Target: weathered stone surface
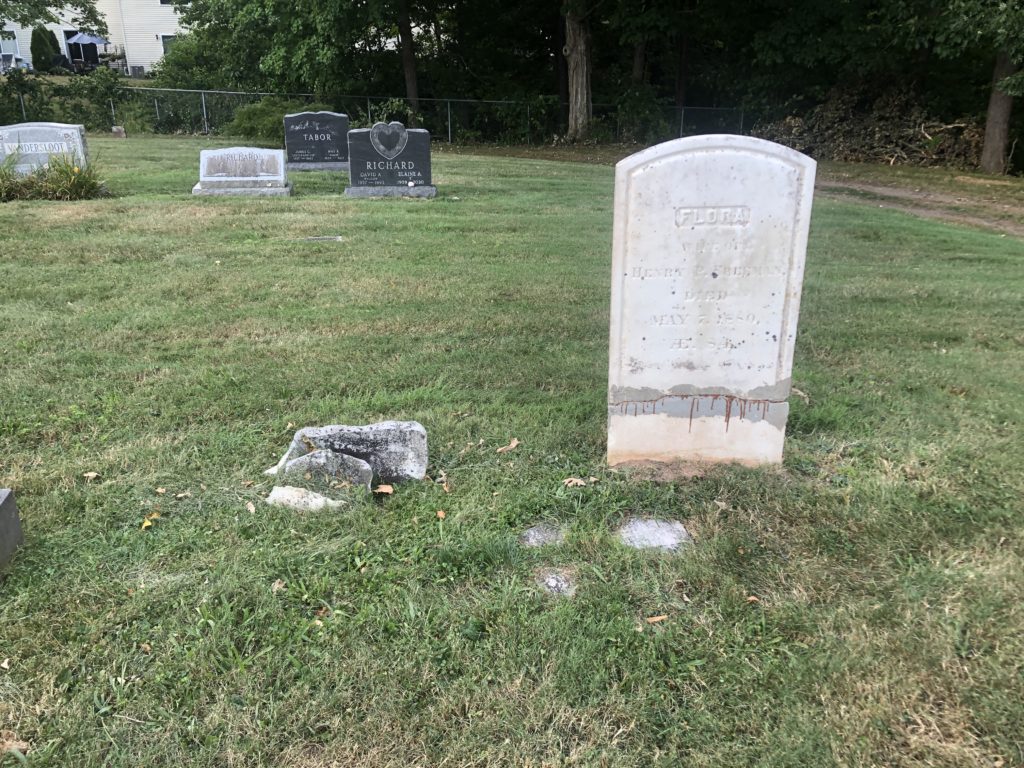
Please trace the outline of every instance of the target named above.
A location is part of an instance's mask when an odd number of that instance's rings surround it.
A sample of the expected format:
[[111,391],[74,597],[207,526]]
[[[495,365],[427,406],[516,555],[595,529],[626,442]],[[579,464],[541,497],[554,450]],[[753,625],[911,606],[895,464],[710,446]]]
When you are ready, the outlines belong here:
[[224,149],[200,150],[200,180],[192,190],[195,195],[239,195],[246,196],[291,195],[291,186],[286,177],[284,151],[252,147],[233,147]]
[[670,521],[635,517],[628,519],[615,533],[624,545],[637,549],[658,549],[672,552],[676,551],[685,544],[692,543],[692,538],[683,525],[676,521]]
[[112,137],[122,139],[127,138],[125,128],[122,126],[113,126],[111,130]]
[[611,466],[645,461],[736,462],[752,465],[781,462],[815,170],[815,161],[791,149],[750,137],[720,135],[687,138],[661,144],[624,159],[616,166],[608,410],[608,461]]
[[0,569],[9,562],[18,546],[24,541],[14,492],[9,489],[0,489]]
[[280,472],[290,462],[315,450],[324,449],[363,460],[370,465],[376,478],[385,483],[407,480],[420,480],[425,476],[428,459],[427,435],[424,427],[417,422],[386,421],[364,426],[335,425],[320,427],[307,427],[296,432],[287,452],[275,468],[275,472]]
[[575,594],[577,588],[573,574],[568,568],[544,568],[538,570],[535,575],[535,581],[538,586],[547,592],[556,596],[571,597]]
[[314,478],[330,481],[344,481],[363,486],[368,490],[373,479],[373,470],[369,463],[358,458],[325,449],[319,449],[289,461],[283,470],[285,476],[311,474]]
[[49,164],[51,158],[58,156],[67,158],[84,167],[88,164],[84,125],[43,122],[30,122],[4,126],[0,126],[0,164],[10,155],[16,155],[13,168],[16,173],[24,175]]
[[322,495],[306,489],[292,486],[275,486],[266,499],[267,504],[273,506],[280,506],[300,511],[318,511],[326,508],[328,509],[339,508],[345,505],[345,502],[328,498]]
[[522,533],[519,538],[520,543],[524,546],[533,548],[537,548],[545,546],[556,546],[561,545],[564,541],[564,532],[560,529],[552,525],[546,523],[543,523],[533,526]]

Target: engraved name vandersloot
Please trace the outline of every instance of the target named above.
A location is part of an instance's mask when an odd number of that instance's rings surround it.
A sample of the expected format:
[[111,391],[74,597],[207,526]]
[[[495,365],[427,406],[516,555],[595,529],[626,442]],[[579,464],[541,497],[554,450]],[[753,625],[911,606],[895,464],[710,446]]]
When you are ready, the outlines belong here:
[[677,227],[714,226],[733,226],[742,227],[747,226],[751,217],[749,206],[703,206],[701,207],[679,207],[675,209],[675,223]]
[[13,154],[17,152],[37,154],[46,153],[61,153],[65,154],[69,153],[69,145],[65,142],[23,142],[19,143],[4,143],[4,153]]

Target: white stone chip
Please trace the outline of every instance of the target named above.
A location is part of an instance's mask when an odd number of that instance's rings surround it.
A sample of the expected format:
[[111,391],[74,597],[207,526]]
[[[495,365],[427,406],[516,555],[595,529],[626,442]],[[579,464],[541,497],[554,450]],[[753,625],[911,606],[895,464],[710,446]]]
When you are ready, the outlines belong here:
[[671,552],[677,551],[682,545],[692,543],[692,537],[682,524],[676,521],[670,521],[635,517],[629,519],[620,527],[616,533],[621,542],[627,546],[637,549],[658,549]]
[[299,511],[318,511],[326,508],[330,509],[339,508],[346,504],[342,501],[330,499],[320,494],[301,488],[290,486],[275,486],[267,498],[266,503],[272,506],[280,506]]

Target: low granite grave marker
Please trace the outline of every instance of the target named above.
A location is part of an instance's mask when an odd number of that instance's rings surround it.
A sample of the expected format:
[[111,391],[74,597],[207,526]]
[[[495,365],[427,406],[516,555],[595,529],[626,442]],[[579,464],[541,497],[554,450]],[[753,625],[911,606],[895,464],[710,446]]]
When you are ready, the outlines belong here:
[[288,171],[334,170],[347,171],[349,167],[347,134],[349,129],[349,117],[345,114],[326,111],[287,114],[284,118],[285,141]]
[[83,167],[88,165],[84,125],[43,122],[31,122],[4,126],[0,126],[0,164],[12,155],[16,156],[13,167],[16,173],[26,175],[41,167],[47,167],[53,157],[63,157]]
[[653,461],[685,465],[730,461],[753,465],[781,462],[791,380],[791,371],[816,166],[814,161],[798,152],[760,139],[725,134],[673,140],[630,156],[617,164],[615,188],[608,414],[608,459],[610,466]]
[[348,132],[350,175],[350,185],[345,191],[346,195],[354,197],[396,197],[401,196],[433,198],[437,189],[431,184],[430,133],[423,129],[408,129],[400,122],[380,123],[369,129],[356,129]]
[[200,181],[193,187],[192,194],[201,195],[269,196],[291,195],[292,188],[287,179],[285,169],[285,151],[278,149],[268,149],[249,147],[234,147],[224,149],[202,150],[200,154]]
[[7,564],[10,560],[18,546],[23,542],[22,530],[14,493],[11,489],[0,489],[0,568]]

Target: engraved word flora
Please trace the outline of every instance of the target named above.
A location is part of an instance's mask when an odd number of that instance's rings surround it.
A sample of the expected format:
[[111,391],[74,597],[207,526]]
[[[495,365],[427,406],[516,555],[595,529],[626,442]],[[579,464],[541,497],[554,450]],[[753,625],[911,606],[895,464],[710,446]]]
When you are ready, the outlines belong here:
[[781,462],[815,170],[815,161],[795,151],[763,140],[729,135],[692,137],[665,143],[623,159],[616,168],[610,349],[608,461],[612,465],[644,461],[774,463]]

